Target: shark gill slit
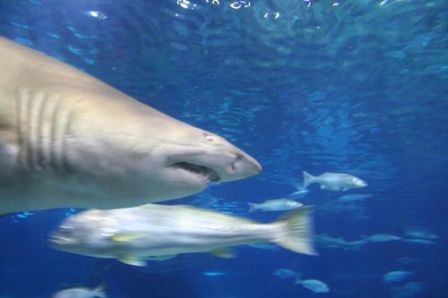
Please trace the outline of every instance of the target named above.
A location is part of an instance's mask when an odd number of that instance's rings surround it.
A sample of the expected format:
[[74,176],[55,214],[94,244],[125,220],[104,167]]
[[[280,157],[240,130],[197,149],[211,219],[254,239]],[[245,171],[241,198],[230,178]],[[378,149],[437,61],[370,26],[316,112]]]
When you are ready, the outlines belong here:
[[64,102],[63,98],[58,98],[56,108],[53,114],[52,120],[53,136],[53,150],[54,154],[53,163],[55,168],[59,168],[68,173],[70,172],[70,169],[66,153],[67,151],[66,140],[69,136],[68,135],[68,130],[70,123],[72,115],[72,102],[68,101]]
[[40,121],[42,125],[40,132],[41,148],[42,156],[46,161],[46,166],[52,169],[58,169],[60,164],[58,164],[58,157],[57,153],[55,149],[57,144],[63,140],[59,139],[53,132],[58,128],[54,127],[59,123],[56,122],[58,106],[60,105],[60,101],[59,97],[46,100],[45,105],[44,114],[41,115]]
[[29,108],[29,134],[28,136],[30,141],[29,144],[30,151],[29,152],[28,159],[30,166],[34,169],[42,169],[45,165],[44,156],[44,152],[42,152],[42,144],[40,130],[41,132],[42,119],[42,115],[45,101],[44,94],[40,93],[27,93],[33,96],[28,100]]
[[28,144],[26,140],[27,140],[28,130],[27,122],[28,112],[28,106],[27,102],[29,101],[29,90],[23,89],[19,89],[17,92],[17,96],[18,100],[16,106],[17,111],[16,112],[17,117],[18,139],[19,147],[20,149],[18,158],[18,162],[24,167],[29,167],[28,160],[27,156],[30,149]]
[[52,98],[47,97],[45,93],[35,92],[28,90],[19,90],[18,118],[19,120],[19,140],[21,149],[19,159],[22,164],[29,168],[37,170],[47,168],[55,170],[68,170],[68,165],[65,153],[65,139],[70,119],[70,109],[65,109],[60,96]]

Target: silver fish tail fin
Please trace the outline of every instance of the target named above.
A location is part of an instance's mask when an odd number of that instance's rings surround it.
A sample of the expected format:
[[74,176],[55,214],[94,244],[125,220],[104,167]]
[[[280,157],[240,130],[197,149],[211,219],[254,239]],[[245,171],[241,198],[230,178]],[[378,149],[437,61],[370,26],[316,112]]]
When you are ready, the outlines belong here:
[[254,203],[248,202],[249,212],[249,213],[253,212],[259,208],[257,208],[258,204]]
[[314,183],[314,179],[315,177],[308,173],[309,172],[303,171],[303,187],[306,187],[311,184]]
[[107,296],[105,292],[105,285],[103,284],[101,284],[97,286],[93,291],[93,292],[95,295],[95,297],[106,298],[107,298]]
[[312,243],[313,237],[312,225],[313,223],[311,215],[311,206],[304,206],[288,213],[279,219],[275,224],[280,224],[282,228],[279,238],[274,241],[278,245],[295,252],[311,255],[317,255]]
[[297,284],[301,284],[302,282],[301,278],[300,277],[299,275],[298,277],[296,277],[294,284],[297,285]]

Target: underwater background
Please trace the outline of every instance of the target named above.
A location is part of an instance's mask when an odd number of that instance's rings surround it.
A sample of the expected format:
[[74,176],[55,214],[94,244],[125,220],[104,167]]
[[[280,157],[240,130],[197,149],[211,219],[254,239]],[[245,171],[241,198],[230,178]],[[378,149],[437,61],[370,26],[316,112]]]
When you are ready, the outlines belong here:
[[[201,194],[165,203],[195,205],[268,223],[281,216],[282,212],[249,212],[247,203],[287,197],[314,207],[315,244],[320,256],[300,255],[275,246],[237,246],[238,258],[223,259],[203,253],[181,255],[165,261],[149,261],[147,267],[133,267],[111,259],[98,259],[52,250],[46,243],[47,236],[63,219],[80,210],[64,209],[12,214],[0,217],[0,298],[48,297],[62,288],[105,285],[108,297],[256,298],[275,297],[448,297],[447,219],[448,115],[448,1],[398,0],[349,0],[345,1],[307,0],[132,0],[91,1],[83,0],[0,0],[0,35],[29,46],[85,71],[143,102],[185,122],[222,135],[257,159],[263,165],[263,174],[252,178],[212,186]],[[327,172],[349,173],[367,181],[368,187],[333,193],[313,184],[304,189],[302,171],[317,175]],[[326,283],[331,290],[326,293],[318,293],[294,283],[295,277],[279,277],[278,269],[293,270],[302,279],[314,279]]]

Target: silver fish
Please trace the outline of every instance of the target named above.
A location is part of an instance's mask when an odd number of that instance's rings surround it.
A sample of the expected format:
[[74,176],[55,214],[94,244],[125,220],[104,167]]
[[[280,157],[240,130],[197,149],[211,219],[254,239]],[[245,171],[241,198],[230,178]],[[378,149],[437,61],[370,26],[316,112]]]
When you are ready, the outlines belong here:
[[361,188],[367,186],[366,182],[354,176],[348,174],[342,173],[333,173],[327,172],[319,176],[313,176],[305,171],[303,172],[304,180],[303,184],[305,188],[306,187],[311,184],[316,183],[320,184],[321,188],[324,189],[334,191],[344,191],[353,188]]
[[284,198],[280,199],[276,199],[264,201],[263,203],[255,203],[249,202],[248,204],[249,208],[249,212],[252,212],[257,210],[262,211],[284,211],[296,209],[302,206],[303,206],[303,204],[296,201]]
[[92,289],[79,287],[80,288],[74,288],[66,289],[59,291],[52,296],[52,298],[107,298],[107,296],[102,285]]
[[212,133],[196,128],[166,115],[124,94],[89,75],[31,49],[0,37],[0,213],[67,207],[106,209],[127,207],[183,197],[200,192],[211,182],[237,180],[261,173],[261,167],[257,161],[224,139]]
[[305,206],[286,214],[277,221],[270,224],[261,224],[242,218],[227,215],[214,211],[184,205],[170,206],[149,204],[131,208],[107,210],[90,210],[79,213],[66,219],[57,230],[50,235],[49,242],[53,248],[83,255],[105,258],[114,258],[131,265],[144,266],[147,258],[151,256],[166,255],[174,255],[182,253],[207,252],[223,257],[233,257],[227,247],[262,242],[271,242],[295,252],[313,255],[316,254],[312,246],[311,217],[311,207]]
[[306,288],[307,289],[315,293],[326,293],[330,291],[330,289],[327,284],[319,280],[314,279],[302,280],[299,278],[297,278],[295,282],[295,284],[299,284]]
[[369,236],[364,236],[363,239],[369,242],[389,242],[402,240],[403,238],[399,236],[383,233],[377,233]]
[[433,233],[429,230],[422,228],[414,228],[407,230],[405,233],[405,237],[412,238],[424,239],[429,240],[435,240],[439,238],[439,236]]
[[409,277],[415,274],[414,272],[408,271],[391,271],[386,273],[385,273],[382,278],[382,281],[385,283],[398,283],[402,282]]
[[425,239],[420,239],[414,238],[416,239],[404,239],[403,241],[407,243],[415,244],[426,245],[432,245],[436,244],[436,242],[431,240]]
[[335,237],[331,237],[327,235],[318,235],[315,237],[316,243],[316,245],[329,248],[337,248],[347,250],[358,250],[369,242],[367,239],[358,240],[354,241],[348,241],[342,238]]

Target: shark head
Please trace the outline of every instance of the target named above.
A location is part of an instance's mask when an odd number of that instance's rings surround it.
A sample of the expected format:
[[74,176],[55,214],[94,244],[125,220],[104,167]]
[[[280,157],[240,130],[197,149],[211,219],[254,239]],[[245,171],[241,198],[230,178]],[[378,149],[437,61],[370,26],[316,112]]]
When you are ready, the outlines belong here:
[[[103,112],[95,111],[95,116],[89,115],[94,109],[90,106],[94,100],[89,100],[86,107],[80,109],[71,125],[68,142],[70,142],[69,167],[87,179],[83,184],[88,188],[95,188],[95,193],[102,193],[106,199],[104,206],[117,208],[173,199],[188,196],[204,190],[210,183],[232,181],[256,175],[261,172],[261,166],[255,159],[220,136],[186,124],[138,102],[134,102],[114,111],[112,107]],[[112,199],[118,195],[122,198]]]
[[127,207],[188,196],[202,191],[210,182],[223,182],[245,178],[260,173],[261,168],[257,161],[221,137],[192,126],[168,116],[122,93],[116,89],[82,72],[26,47],[0,37],[0,68],[9,70],[0,74],[0,213],[67,207],[106,209]]

